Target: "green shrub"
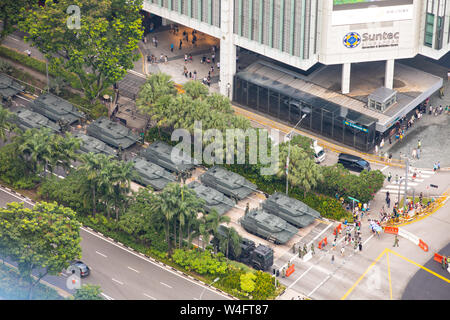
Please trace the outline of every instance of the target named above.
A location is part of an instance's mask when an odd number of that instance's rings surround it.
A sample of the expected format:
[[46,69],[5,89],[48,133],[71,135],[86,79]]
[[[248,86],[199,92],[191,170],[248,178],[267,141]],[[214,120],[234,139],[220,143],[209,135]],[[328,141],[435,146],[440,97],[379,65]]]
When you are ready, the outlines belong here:
[[15,143],[10,143],[0,148],[0,179],[7,184],[17,189],[33,189],[39,181],[39,177],[28,174],[29,170],[25,162],[19,161],[16,152],[17,147]]
[[220,253],[214,256],[207,250],[203,251],[197,250],[187,250],[176,249],[172,257],[173,261],[188,271],[194,271],[201,275],[207,274],[214,275],[224,274],[227,270],[227,264],[223,261],[223,255]]

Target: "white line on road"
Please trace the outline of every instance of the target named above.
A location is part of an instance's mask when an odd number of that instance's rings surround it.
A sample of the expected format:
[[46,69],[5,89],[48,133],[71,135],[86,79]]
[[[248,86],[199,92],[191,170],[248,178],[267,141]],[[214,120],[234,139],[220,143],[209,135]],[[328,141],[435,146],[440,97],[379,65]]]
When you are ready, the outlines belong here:
[[120,284],[121,285],[125,284],[113,278],[112,279],[112,280]]
[[374,235],[373,233],[366,241],[364,241],[362,245],[364,246]]
[[141,273],[139,271],[128,266],[127,267],[127,268],[137,273]]
[[102,253],[101,253],[97,251],[95,251],[96,253],[104,257],[105,258],[107,258],[107,256]]
[[314,292],[319,288],[331,277],[332,273],[330,273],[327,277],[312,290],[312,291],[306,296],[311,297]]
[[100,294],[102,295],[108,300],[115,300],[113,298],[103,293]]
[[145,293],[143,293],[143,295],[153,300],[157,300],[157,299]]
[[160,282],[161,284],[167,287],[172,289],[172,287],[171,286],[166,284],[162,282]]
[[380,170],[382,172],[386,169],[390,167],[388,166],[386,166]]
[[22,41],[14,37],[10,36],[7,37],[18,42]]
[[147,78],[146,77],[145,75],[130,69],[130,70],[127,71],[130,72],[130,73],[138,76],[143,78]]

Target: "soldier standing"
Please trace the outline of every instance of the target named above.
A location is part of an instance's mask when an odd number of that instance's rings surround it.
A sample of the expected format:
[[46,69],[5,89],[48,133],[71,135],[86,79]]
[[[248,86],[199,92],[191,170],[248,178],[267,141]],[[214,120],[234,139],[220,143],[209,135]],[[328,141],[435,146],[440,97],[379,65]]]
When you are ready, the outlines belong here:
[[399,241],[397,235],[395,235],[395,238],[393,247],[397,246],[398,248],[399,246]]
[[303,249],[303,255],[304,257],[307,253],[307,248],[306,244],[304,244]]
[[282,270],[282,277],[285,278],[286,270],[285,272],[285,267],[283,267]]
[[302,249],[299,245],[298,250],[298,254],[300,259],[304,258],[303,257],[303,252],[304,248],[302,251]]
[[311,244],[311,250],[313,256],[315,253],[314,248],[314,244]]
[[249,203],[247,202],[245,210],[245,214],[247,214],[249,211]]

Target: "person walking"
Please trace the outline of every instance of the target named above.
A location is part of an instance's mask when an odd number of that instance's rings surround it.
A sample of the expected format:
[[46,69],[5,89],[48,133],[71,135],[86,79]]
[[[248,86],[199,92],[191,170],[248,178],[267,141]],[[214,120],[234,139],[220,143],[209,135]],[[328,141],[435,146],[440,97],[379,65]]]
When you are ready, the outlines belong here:
[[312,255],[315,255],[315,251],[314,244],[311,244],[311,251]]
[[399,182],[399,178],[398,174],[396,174],[395,179],[395,183],[398,184]]
[[342,246],[340,252],[341,250],[341,256],[344,256],[345,249],[344,246]]
[[438,161],[437,164],[437,170],[440,171],[440,161]]
[[387,181],[390,183],[392,176],[391,172],[389,172],[387,177]]
[[249,203],[247,202],[245,210],[245,216],[249,211]]
[[393,247],[397,247],[395,246],[399,247],[399,242],[398,237],[399,236],[395,235],[394,243]]
[[362,251],[362,246],[361,237],[360,239],[358,247],[359,245],[359,251]]
[[179,45],[179,50],[183,49],[182,48],[182,41],[180,38]]
[[412,158],[415,159],[416,159],[417,155],[417,150],[414,148],[412,151]]
[[334,259],[335,261],[334,253],[331,258],[331,263],[334,264]]
[[173,52],[174,48],[174,44],[172,43],[171,42],[170,47],[171,52]]
[[421,147],[421,138],[420,140],[419,138],[418,143],[417,149],[420,149]]
[[298,250],[298,254],[300,259],[304,258],[303,257],[303,251],[301,247],[299,245]]
[[417,149],[416,151],[416,155],[417,159],[420,159],[420,149]]
[[437,165],[435,162],[433,166],[433,171],[435,172],[437,169]]

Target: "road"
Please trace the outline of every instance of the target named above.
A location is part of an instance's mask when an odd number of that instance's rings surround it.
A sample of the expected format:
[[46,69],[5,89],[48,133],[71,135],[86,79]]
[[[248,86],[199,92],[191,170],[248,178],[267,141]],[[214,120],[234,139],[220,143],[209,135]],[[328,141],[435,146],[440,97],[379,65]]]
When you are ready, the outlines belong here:
[[[92,269],[91,275],[86,278],[82,279],[82,283],[89,283],[99,285],[106,297],[117,300],[198,300],[203,293],[202,300],[223,300],[231,298],[205,286],[198,282],[186,277],[166,266],[161,265],[126,248],[96,233],[85,228],[80,229],[82,253],[82,260]],[[4,207],[8,202],[23,202],[29,209],[34,204],[0,187],[0,206]],[[66,291],[74,293],[65,286],[66,276],[46,276],[44,280]]]

